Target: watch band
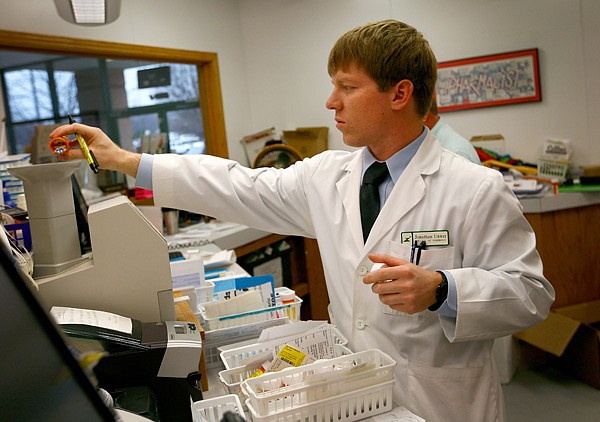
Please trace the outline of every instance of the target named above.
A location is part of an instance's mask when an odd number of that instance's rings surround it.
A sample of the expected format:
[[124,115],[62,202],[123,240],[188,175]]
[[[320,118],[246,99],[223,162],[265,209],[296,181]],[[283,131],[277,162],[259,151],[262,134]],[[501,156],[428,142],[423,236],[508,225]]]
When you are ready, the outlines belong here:
[[446,275],[441,271],[435,271],[441,274],[442,278],[442,282],[438,286],[436,290],[436,302],[428,308],[430,311],[434,311],[438,310],[447,298],[448,294],[448,283]]

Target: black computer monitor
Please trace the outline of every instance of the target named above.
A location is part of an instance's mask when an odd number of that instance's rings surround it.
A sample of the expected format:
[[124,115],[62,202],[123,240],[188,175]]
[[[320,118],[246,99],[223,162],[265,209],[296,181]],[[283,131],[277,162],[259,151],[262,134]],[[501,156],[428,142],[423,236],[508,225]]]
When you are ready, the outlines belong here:
[[113,412],[104,404],[87,376],[82,370],[66,345],[62,336],[54,322],[39,302],[37,296],[15,267],[12,260],[4,249],[0,248],[0,421],[61,421],[116,421]]

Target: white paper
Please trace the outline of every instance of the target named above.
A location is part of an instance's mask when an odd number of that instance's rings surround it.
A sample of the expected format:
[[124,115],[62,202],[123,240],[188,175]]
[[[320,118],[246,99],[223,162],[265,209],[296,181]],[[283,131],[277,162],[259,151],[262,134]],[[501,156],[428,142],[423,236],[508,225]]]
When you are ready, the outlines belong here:
[[[261,341],[256,343],[257,347],[272,349],[274,357],[286,344],[302,351],[315,359],[326,359],[333,358],[335,354],[334,348],[335,342],[332,326],[326,322],[320,321],[301,321],[291,324],[287,324],[280,327],[273,327],[268,329],[274,336],[266,336],[271,339],[265,342]],[[300,332],[296,328],[301,328]],[[285,334],[281,337],[279,334]]]
[[[273,294],[273,286],[270,281],[265,283],[244,288],[240,290],[224,290],[216,292],[214,295],[215,301],[227,301],[250,292],[258,292],[262,302],[262,306],[254,310],[265,308],[269,308],[274,306],[275,300]],[[226,277],[222,277],[215,279],[211,279],[215,284],[215,290],[217,290],[218,283],[226,279]],[[246,311],[240,311],[238,312],[233,312],[233,314],[241,313]]]
[[202,259],[195,259],[191,260],[185,260],[171,261],[170,263],[171,275],[174,289],[188,286],[200,286],[204,281],[204,267]]
[[264,303],[260,291],[256,290],[250,290],[228,298],[209,302],[203,304],[205,313],[207,318],[218,318],[241,313],[249,312],[262,309]]
[[51,308],[50,313],[59,325],[66,324],[86,325],[104,328],[129,334],[132,334],[132,321],[130,318],[108,312],[93,310],[55,306]]
[[236,258],[235,251],[231,250],[223,250],[210,255],[203,258],[204,266],[205,269],[218,268],[224,267],[232,264],[236,262]]

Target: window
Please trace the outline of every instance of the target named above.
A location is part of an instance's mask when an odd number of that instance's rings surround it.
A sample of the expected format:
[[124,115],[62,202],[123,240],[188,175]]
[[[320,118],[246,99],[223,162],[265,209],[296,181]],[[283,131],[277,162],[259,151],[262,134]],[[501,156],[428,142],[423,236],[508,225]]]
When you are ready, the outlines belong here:
[[[188,63],[196,68],[198,76],[198,82],[201,89],[199,100],[203,122],[203,134],[207,153],[215,156],[228,157],[228,152],[219,73],[218,58],[215,52],[174,49],[133,44],[106,42],[76,38],[57,37],[52,35],[0,30],[0,50],[0,55],[4,56],[14,54],[19,55],[23,54],[44,56],[40,60],[59,58],[61,53],[65,56],[70,55],[75,50],[87,57],[92,57],[108,61],[112,58],[143,60],[151,62]],[[118,132],[116,123],[110,128],[103,121],[101,126],[111,133]],[[2,77],[3,70],[0,68],[0,83],[4,84]],[[4,100],[6,115],[10,113]],[[2,85],[2,90],[6,94],[6,86]]]
[[20,122],[50,118],[53,117],[52,105],[48,80],[48,71],[44,68],[29,68],[27,69],[18,69],[7,72],[4,75],[8,101],[10,105],[10,120],[13,122]]
[[198,79],[196,70],[194,66],[179,64],[169,64],[167,65],[155,65],[135,67],[124,69],[125,88],[127,99],[127,104],[129,108],[149,106],[180,101],[198,101]]
[[78,121],[88,124],[101,126],[108,135],[126,149],[139,152],[142,136],[162,133],[166,134],[165,152],[190,153],[205,153],[206,149],[199,98],[197,69],[195,65],[128,60],[111,60],[91,58],[64,57],[17,68],[0,70],[3,85],[6,89],[7,132],[11,153],[22,153],[28,149],[37,125],[67,123],[66,114],[71,114]]

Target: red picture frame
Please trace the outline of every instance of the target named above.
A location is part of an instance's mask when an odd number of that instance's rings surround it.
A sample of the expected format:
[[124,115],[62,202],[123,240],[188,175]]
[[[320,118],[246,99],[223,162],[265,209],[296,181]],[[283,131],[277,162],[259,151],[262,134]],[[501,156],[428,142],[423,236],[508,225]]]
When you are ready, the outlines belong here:
[[438,63],[438,80],[436,86],[436,99],[438,108],[441,112],[511,104],[541,101],[541,94],[538,58],[538,48],[475,57]]

